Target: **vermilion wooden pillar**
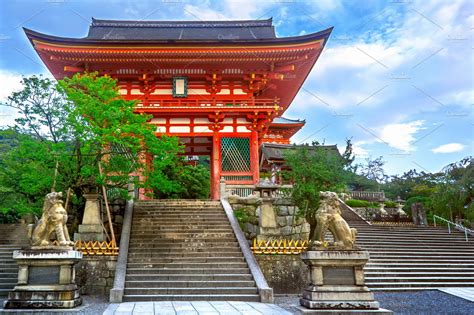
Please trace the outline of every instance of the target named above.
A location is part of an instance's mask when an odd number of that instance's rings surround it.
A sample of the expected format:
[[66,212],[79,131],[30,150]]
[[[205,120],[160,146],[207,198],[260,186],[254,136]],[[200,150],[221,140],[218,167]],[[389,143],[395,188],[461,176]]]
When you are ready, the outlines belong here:
[[219,200],[220,196],[219,188],[220,180],[221,167],[220,152],[220,140],[217,132],[214,132],[213,137],[212,149],[211,160],[211,199],[215,200]]
[[255,131],[251,131],[250,144],[250,163],[253,180],[254,184],[256,184],[259,180],[259,148],[258,133]]

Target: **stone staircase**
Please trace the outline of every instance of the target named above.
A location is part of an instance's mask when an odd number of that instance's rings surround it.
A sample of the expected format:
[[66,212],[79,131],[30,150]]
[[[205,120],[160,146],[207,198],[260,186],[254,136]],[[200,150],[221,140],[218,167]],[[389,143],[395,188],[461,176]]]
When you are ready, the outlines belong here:
[[27,234],[27,229],[26,225],[18,224],[0,224],[0,297],[5,297],[13,288],[17,282],[18,272],[18,268],[16,263],[12,256],[14,250],[18,250],[30,243]]
[[157,301],[172,300],[191,301],[195,300],[260,301],[258,290],[221,204],[217,201],[182,200],[136,201],[133,216],[123,301]]
[[449,234],[446,227],[426,227],[394,225],[390,226],[376,225],[370,225],[356,215],[350,213],[349,209],[343,209],[343,216],[348,222],[351,227],[355,227],[358,231],[357,242],[358,246],[370,252],[370,259],[365,268],[366,283],[371,290],[415,290],[445,287],[474,287],[474,237],[470,237],[470,241],[465,241],[464,233],[454,230]]

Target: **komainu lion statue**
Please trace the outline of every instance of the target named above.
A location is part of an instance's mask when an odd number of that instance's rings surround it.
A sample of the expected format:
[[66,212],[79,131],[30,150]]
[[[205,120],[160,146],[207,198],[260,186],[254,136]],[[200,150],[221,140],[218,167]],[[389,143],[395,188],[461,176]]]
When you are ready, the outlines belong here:
[[334,240],[333,247],[339,249],[353,249],[357,232],[355,228],[350,228],[346,221],[342,218],[338,196],[333,192],[328,191],[324,192],[320,192],[320,206],[314,215],[317,223],[313,238],[311,241],[312,247],[319,248],[324,247],[325,241],[325,235],[328,230],[332,233]]
[[72,246],[75,244],[70,239],[66,223],[68,218],[67,213],[63,206],[62,199],[62,192],[52,192],[46,195],[43,207],[42,217],[38,222],[33,231],[31,236],[33,246],[49,246],[53,245],[50,240],[53,232],[55,232],[57,240],[60,246]]

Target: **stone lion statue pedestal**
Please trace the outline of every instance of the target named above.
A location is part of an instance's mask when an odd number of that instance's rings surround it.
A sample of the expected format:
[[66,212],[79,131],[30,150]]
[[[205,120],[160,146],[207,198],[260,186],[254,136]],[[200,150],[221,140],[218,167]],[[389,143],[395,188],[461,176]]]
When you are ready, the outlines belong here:
[[[67,213],[62,206],[61,193],[52,192],[46,196],[42,216],[32,233],[32,247],[14,252],[13,256],[19,267],[17,284],[9,294],[4,304],[4,309],[32,309],[72,308],[81,305],[82,301],[75,280],[75,266],[82,258],[82,252],[73,250],[73,244],[70,240],[66,225],[67,219]],[[54,232],[57,240],[54,244],[49,240]]]
[[[301,258],[309,269],[309,284],[304,288],[300,302],[301,306],[296,308],[302,314],[393,314],[392,311],[379,308],[379,303],[374,299],[374,295],[365,284],[364,272],[363,268],[369,259],[369,252],[356,248],[355,243],[357,231],[349,227],[346,221],[342,218],[337,195],[331,192],[320,192],[321,204],[316,213],[317,226],[313,238],[307,251],[301,254]],[[327,230],[334,236],[330,241],[324,240]]]

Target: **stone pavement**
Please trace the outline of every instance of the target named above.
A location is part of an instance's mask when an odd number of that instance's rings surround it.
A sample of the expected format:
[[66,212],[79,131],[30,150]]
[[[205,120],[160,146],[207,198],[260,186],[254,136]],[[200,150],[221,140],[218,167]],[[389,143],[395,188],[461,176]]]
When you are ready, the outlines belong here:
[[130,302],[110,304],[103,314],[106,315],[190,315],[217,315],[221,314],[228,315],[257,315],[261,314],[268,315],[291,315],[291,313],[273,304],[268,304],[255,302],[221,301],[193,301],[189,302],[179,301],[167,301],[165,302]]
[[474,288],[440,288],[439,290],[446,293],[465,299],[469,301],[474,302]]

